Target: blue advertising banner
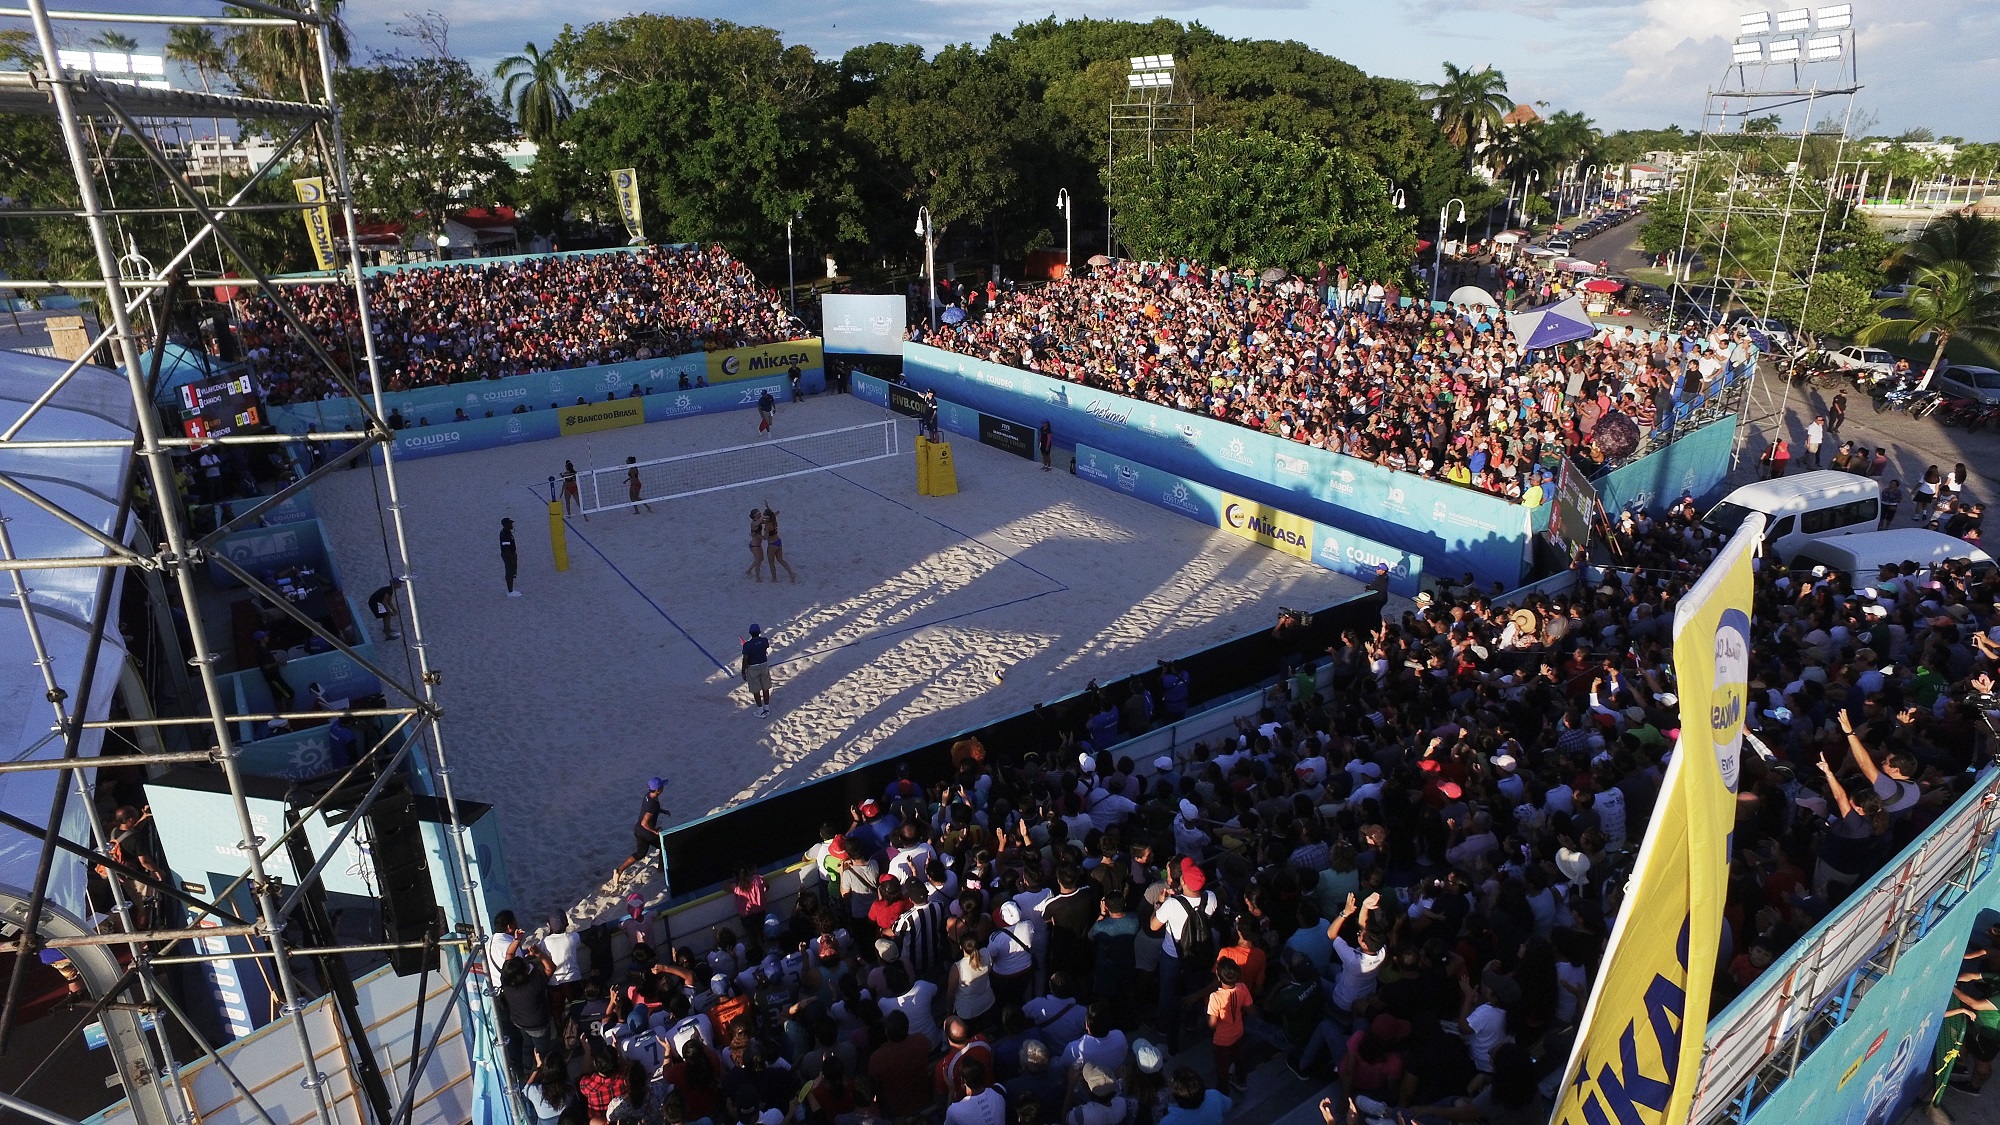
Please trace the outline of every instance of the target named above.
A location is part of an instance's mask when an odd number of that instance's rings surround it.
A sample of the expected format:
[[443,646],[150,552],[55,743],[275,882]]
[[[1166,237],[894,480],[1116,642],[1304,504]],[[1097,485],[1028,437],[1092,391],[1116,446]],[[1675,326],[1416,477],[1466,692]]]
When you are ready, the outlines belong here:
[[[529,412],[399,430],[393,443],[400,461],[558,438],[562,436],[559,412],[538,408]],[[734,410],[754,409],[764,390],[783,401],[789,393],[788,382],[783,371],[721,385],[649,394],[641,398],[646,423]]]
[[1423,562],[1421,556],[1284,512],[1245,513],[1246,505],[1227,492],[1081,443],[1076,448],[1076,476],[1259,543],[1268,539],[1257,531],[1263,521],[1290,533],[1280,549],[1324,568],[1366,582],[1374,580],[1377,565],[1389,568],[1391,593],[1414,597],[1421,585]]
[[[699,379],[709,379],[708,353],[683,355],[429,387],[384,394],[385,409],[398,413],[410,427],[432,427],[453,423],[462,409],[468,421],[503,419],[517,406],[527,405],[534,413],[564,406],[604,401],[608,394],[627,399],[636,391],[647,396],[681,391],[681,378],[687,377],[690,392],[709,389],[692,386]],[[310,424],[322,432],[358,428],[363,413],[354,399],[340,398],[268,407],[272,424],[286,433],[300,433]],[[802,369],[802,387],[809,395],[825,391],[823,363]],[[816,347],[804,354],[818,355]]]
[[905,381],[964,406],[1032,426],[1050,420],[1060,445],[1085,445],[1320,522],[1455,571],[1470,571],[1481,583],[1519,584],[1530,531],[1530,511],[1501,498],[1389,469],[1213,419],[912,343],[905,348]]
[[[263,577],[288,568],[301,566],[326,571],[329,558],[321,526],[315,518],[302,521],[235,532],[222,538],[211,550],[253,574]],[[237,579],[219,567],[211,564],[209,570],[211,580],[220,588],[233,588],[242,585]]]
[[1685,492],[1690,492],[1703,510],[1716,498],[1729,472],[1730,453],[1737,433],[1738,417],[1730,414],[1592,482],[1606,512],[1615,514],[1631,506],[1639,506],[1658,517]]

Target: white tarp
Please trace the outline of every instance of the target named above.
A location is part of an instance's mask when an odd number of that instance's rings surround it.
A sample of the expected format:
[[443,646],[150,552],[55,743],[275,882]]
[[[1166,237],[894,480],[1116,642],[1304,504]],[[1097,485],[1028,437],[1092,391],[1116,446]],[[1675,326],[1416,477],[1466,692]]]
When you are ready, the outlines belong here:
[[[64,705],[93,718],[107,717],[125,655],[117,639],[115,615],[109,620],[89,701],[78,699],[100,571],[94,567],[23,572],[55,681],[68,695]],[[0,574],[0,732],[0,757],[7,761],[50,760],[62,756],[63,744],[26,622],[10,580]],[[132,464],[129,448],[99,447],[73,450],[0,449],[0,470],[84,523],[109,534]],[[130,440],[136,426],[129,385],[122,374],[86,366],[16,436],[36,440],[79,439]],[[0,506],[17,558],[100,557],[106,550],[87,535],[12,492],[0,490]],[[64,361],[0,350],[0,430],[10,426],[64,371]],[[0,774],[0,809],[38,826],[46,824],[59,774],[53,770]],[[0,884],[25,897],[32,889],[41,844],[24,833],[0,826]],[[50,900],[80,918],[90,918],[83,860],[59,850],[49,883]],[[71,788],[62,834],[78,842],[89,842],[86,804]],[[87,758],[99,752],[102,732],[86,732],[79,752]],[[112,583],[111,602],[115,608],[121,583]]]

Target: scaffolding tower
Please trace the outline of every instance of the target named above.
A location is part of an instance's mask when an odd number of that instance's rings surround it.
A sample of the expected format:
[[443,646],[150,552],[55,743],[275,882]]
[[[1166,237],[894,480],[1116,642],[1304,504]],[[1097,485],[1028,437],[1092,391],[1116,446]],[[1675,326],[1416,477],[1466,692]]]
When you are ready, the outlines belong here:
[[[1803,8],[1743,14],[1724,79],[1706,93],[1703,122],[1691,160],[1679,173],[1683,229],[1672,263],[1672,306],[1708,321],[1722,321],[1736,305],[1767,322],[1777,308],[1797,308],[1803,322],[1831,221],[1846,214],[1849,181],[1859,169],[1847,159],[1846,148],[1859,82],[1852,4],[1836,4],[1813,11]],[[1761,362],[1753,371],[1743,399],[1732,464],[1739,458],[1750,431],[1764,421],[1783,425],[1791,382],[1775,405],[1767,390],[1759,403]]]
[[[297,153],[322,162],[329,206],[339,207],[347,232],[358,230],[340,111],[334,95],[333,15],[324,0],[231,0],[211,15],[53,11],[45,0],[25,0],[25,7],[0,7],[0,18],[30,23],[26,69],[0,73],[0,112],[54,117],[77,192],[74,210],[0,210],[0,216],[83,224],[97,266],[95,278],[8,279],[15,289],[99,294],[105,322],[79,357],[0,436],[0,451],[128,450],[116,524],[109,535],[63,505],[60,491],[0,470],[0,569],[25,624],[52,716],[47,742],[63,753],[0,764],[0,771],[55,771],[53,808],[42,826],[5,814],[1,829],[39,842],[33,887],[0,887],[0,933],[16,957],[0,1008],[0,1046],[53,1051],[59,1043],[27,1043],[15,1034],[27,968],[46,947],[68,956],[93,999],[133,1114],[142,1125],[177,1125],[198,1119],[181,1082],[170,1023],[214,1062],[222,1060],[162,983],[162,966],[254,958],[271,968],[321,1125],[335,1125],[335,1114],[300,1007],[306,998],[292,960],[369,951],[453,950],[454,995],[468,997],[475,1042],[499,1043],[489,987],[479,981],[486,934],[476,904],[472,847],[454,795],[435,693],[439,680],[422,624],[419,583],[411,572],[391,431],[383,419],[383,385],[356,240],[348,239],[340,269],[318,276],[275,280],[232,232],[231,220],[247,213],[323,206],[245,202],[254,187]],[[318,442],[310,472],[199,535],[178,502],[173,454],[200,443],[166,430],[152,394],[175,305],[191,291],[226,287],[263,296],[313,354],[320,371],[361,404],[365,423],[344,432],[207,436],[216,445]],[[195,568],[215,565],[246,586],[256,602],[292,619],[380,680],[386,705],[366,712],[388,728],[334,785],[354,807],[336,842],[288,888],[266,870],[305,823],[261,837],[249,808],[237,734],[240,725],[273,719],[317,723],[344,713],[278,706],[267,714],[243,714],[220,683],[219,652],[198,606]],[[408,658],[400,675],[322,626],[215,546],[334,471],[351,466],[374,472],[387,495],[384,548],[402,585]],[[422,940],[347,946],[290,941],[287,923],[310,907],[326,861],[412,759],[421,764],[445,813],[444,843],[457,925]],[[114,842],[96,811],[86,772],[99,765],[211,764],[226,778],[243,864],[236,885],[216,890],[154,879],[112,858]],[[303,92],[298,102],[208,93],[106,79],[63,49],[59,23],[280,29],[299,38]],[[186,666],[167,672],[188,685],[171,714],[115,719],[86,715],[108,628],[115,575],[134,574],[185,614]],[[254,119],[283,137],[275,155],[227,200],[199,189],[162,146],[160,122],[175,118]],[[48,900],[57,852],[129,877],[176,901],[199,926],[138,931],[117,878],[110,879],[116,921],[95,932]],[[34,439],[32,422],[93,362],[116,367],[129,387],[138,422],[131,441]],[[98,598],[80,667],[60,670],[84,685],[70,696],[43,636],[46,617],[26,582],[38,572],[94,569]],[[323,347],[287,295],[298,284],[349,287],[359,311],[362,370],[352,372]],[[18,554],[6,532],[4,507],[27,505],[90,537],[99,553],[68,558]],[[107,206],[108,163],[93,145],[99,128],[140,152],[156,173],[161,198]],[[127,216],[177,216],[188,235],[179,250],[157,265],[133,258],[116,234]],[[406,1123],[421,1066],[412,1066],[413,1083],[394,1112],[383,1113],[379,1079],[372,1086],[375,1125]],[[113,731],[135,739],[143,752],[99,759],[83,749]],[[419,1001],[414,1039],[426,1067],[451,1011],[429,1030]],[[68,1119],[28,1100],[0,1093],[0,1105],[57,1124]],[[273,1119],[254,1094],[222,1063],[250,1118]],[[235,277],[194,266],[205,243],[226,256]],[[509,1120],[516,1119],[515,1090],[506,1065],[495,1061]],[[230,900],[244,886],[256,903],[251,917],[239,917]],[[219,936],[244,939],[245,952],[210,952]],[[135,511],[149,504],[157,524],[132,532]],[[75,811],[74,800],[89,814],[88,840],[77,840]]]
[[1112,98],[1108,107],[1106,186],[1106,255],[1116,257],[1113,211],[1119,161],[1142,153],[1149,162],[1156,157],[1159,145],[1193,140],[1195,128],[1195,107],[1191,88],[1175,55],[1130,56],[1126,90]]

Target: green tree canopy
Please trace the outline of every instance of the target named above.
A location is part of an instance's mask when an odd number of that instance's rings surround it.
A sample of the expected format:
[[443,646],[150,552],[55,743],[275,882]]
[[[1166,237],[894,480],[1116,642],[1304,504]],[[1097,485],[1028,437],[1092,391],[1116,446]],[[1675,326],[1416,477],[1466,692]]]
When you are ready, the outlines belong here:
[[577,191],[561,204],[611,216],[607,174],[631,166],[639,175],[649,234],[662,240],[720,242],[754,262],[777,262],[785,252],[786,218],[802,213],[806,243],[861,242],[856,169],[841,129],[838,70],[803,46],[784,44],[775,31],[714,20],[642,14],[562,32],[547,55],[590,100],[557,130],[558,144],[544,147],[535,172],[536,190]]
[[1279,267],[1304,272],[1320,261],[1351,266],[1366,276],[1394,276],[1407,269],[1416,240],[1411,220],[1393,209],[1384,179],[1352,156],[1316,141],[1203,129],[1189,143],[1167,146],[1151,164],[1136,155],[1129,168],[1121,168],[1116,197],[1121,238],[1139,258],[1160,259],[1183,256],[1245,268]]
[[367,214],[409,224],[412,231],[441,231],[444,216],[454,207],[491,204],[508,197],[513,173],[500,151],[513,138],[513,128],[484,83],[462,59],[446,56],[384,55],[368,66],[349,68],[336,73],[336,92],[343,105],[347,138],[356,158],[351,161],[357,205]]

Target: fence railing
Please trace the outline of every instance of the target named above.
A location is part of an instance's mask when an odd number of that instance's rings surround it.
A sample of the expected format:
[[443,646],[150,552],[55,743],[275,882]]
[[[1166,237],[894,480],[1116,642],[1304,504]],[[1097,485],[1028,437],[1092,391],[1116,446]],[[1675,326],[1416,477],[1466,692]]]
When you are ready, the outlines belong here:
[[1708,1023],[1703,1067],[1689,1120],[1700,1125],[1735,1125],[1746,1120],[1848,1016],[1859,998],[1894,971],[1899,956],[1939,924],[1993,869],[2000,846],[2000,768],[1988,767],[1952,809],[1800,940],[1744,993]]

